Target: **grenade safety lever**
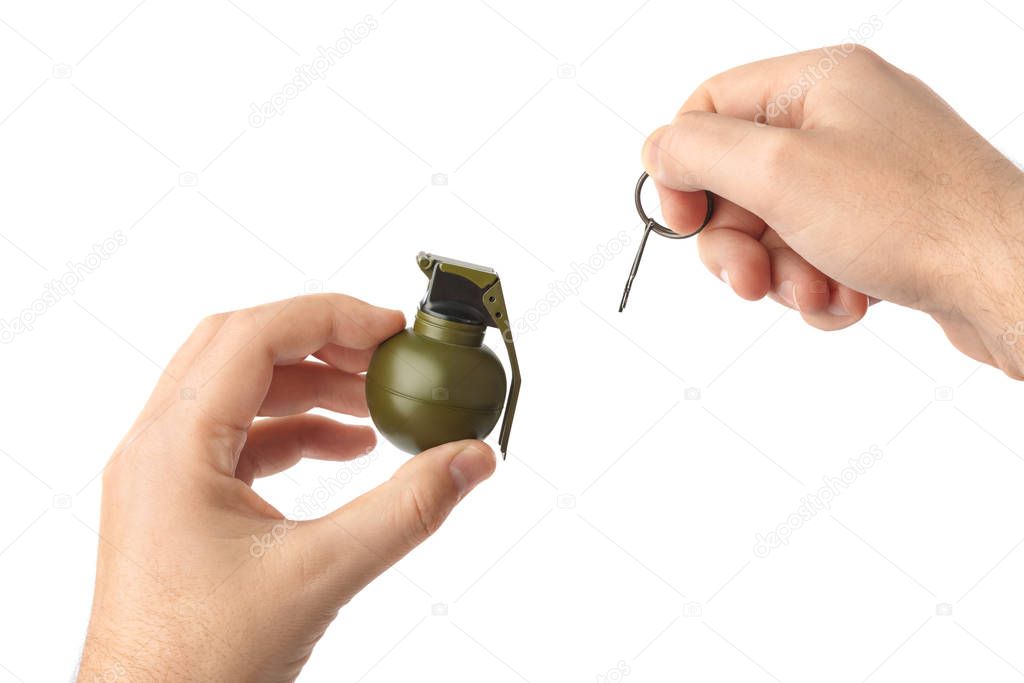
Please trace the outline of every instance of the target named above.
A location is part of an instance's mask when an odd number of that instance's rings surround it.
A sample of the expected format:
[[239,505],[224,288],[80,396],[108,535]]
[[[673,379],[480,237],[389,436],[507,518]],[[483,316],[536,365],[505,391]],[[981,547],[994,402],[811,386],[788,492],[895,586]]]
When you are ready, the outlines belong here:
[[507,454],[508,443],[521,384],[521,377],[510,323],[499,276],[493,269],[420,251],[417,257],[417,264],[430,281],[420,307],[422,312],[438,315],[447,319],[468,324],[480,324],[498,329],[505,344],[511,371],[511,379],[499,439],[503,460]]

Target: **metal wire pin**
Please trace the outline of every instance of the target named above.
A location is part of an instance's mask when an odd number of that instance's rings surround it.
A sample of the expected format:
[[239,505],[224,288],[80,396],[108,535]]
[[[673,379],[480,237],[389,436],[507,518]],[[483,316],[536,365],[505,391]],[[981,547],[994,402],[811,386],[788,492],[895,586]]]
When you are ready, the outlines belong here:
[[619,308],[619,313],[624,310],[649,236],[652,231],[662,236],[672,239],[684,239],[692,237],[700,233],[710,222],[713,212],[713,194],[705,189],[707,208],[704,220],[696,230],[687,234],[679,234],[660,224],[648,216],[642,205],[641,198],[641,190],[648,176],[645,170],[640,176],[636,184],[634,196],[636,209],[645,226],[644,233],[634,259],[623,293]]

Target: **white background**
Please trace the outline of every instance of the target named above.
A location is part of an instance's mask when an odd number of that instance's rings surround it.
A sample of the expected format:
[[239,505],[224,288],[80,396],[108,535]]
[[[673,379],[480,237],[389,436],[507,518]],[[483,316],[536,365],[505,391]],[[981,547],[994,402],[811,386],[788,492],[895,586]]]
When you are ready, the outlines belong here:
[[[413,312],[426,283],[413,260],[421,249],[493,266],[502,275],[510,312],[524,314],[625,229],[630,243],[517,339],[525,381],[508,461],[458,509],[438,535],[357,597],[320,642],[301,680],[618,681],[1018,680],[1024,676],[1024,438],[1019,427],[1023,387],[958,354],[926,316],[882,304],[851,330],[829,334],[812,330],[771,302],[742,303],[698,263],[692,243],[652,239],[626,314],[615,311],[640,227],[631,202],[643,135],[668,120],[699,81],[732,65],[841,41],[875,14],[883,24],[866,44],[930,84],[1009,156],[1024,157],[1024,92],[1019,87],[1024,11],[1013,2],[668,2],[456,2],[276,3],[253,0],[0,3],[0,319],[16,318],[98,243],[120,232],[127,240],[67,296],[38,310],[32,328],[0,347],[0,681],[53,681],[73,675],[91,600],[102,467],[173,352],[202,315],[325,288]],[[406,456],[383,443],[367,469],[353,476],[337,463],[307,462],[256,487],[283,511],[329,476],[352,480],[331,507],[384,480]],[[812,491],[874,445],[883,457],[767,558],[754,556],[755,537],[780,525]],[[305,64],[369,15],[377,27],[316,82],[260,127],[250,126],[250,106],[270,99]]]

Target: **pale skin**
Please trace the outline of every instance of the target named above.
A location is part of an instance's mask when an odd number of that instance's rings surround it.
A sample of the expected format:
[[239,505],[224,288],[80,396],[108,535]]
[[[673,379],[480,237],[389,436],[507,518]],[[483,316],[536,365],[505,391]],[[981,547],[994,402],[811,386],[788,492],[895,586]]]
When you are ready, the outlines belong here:
[[[376,345],[404,327],[403,315],[341,295],[323,293],[212,317],[200,324],[168,366],[149,401],[105,469],[95,597],[79,679],[293,681],[329,624],[362,588],[433,533],[459,501],[495,470],[494,452],[479,440],[446,444],[409,459],[388,482],[319,519],[293,523],[251,490],[252,479],[280,472],[305,457],[344,461],[366,453],[377,441],[372,429],[305,414],[314,407],[361,417],[368,414],[362,374]],[[922,310],[936,319],[958,349],[1019,379],[1024,371],[1024,337],[1012,344],[1005,332],[1024,319],[1024,180],[1022,174],[921,82],[859,47],[784,104],[776,98],[829,53],[817,51],[751,64],[711,78],[692,95],[672,123],[651,135],[643,150],[644,165],[658,186],[667,224],[688,233],[704,215],[703,188],[718,195],[713,220],[698,241],[703,263],[744,299],[771,298],[798,311],[809,324],[832,331],[862,319],[871,301],[884,300]],[[253,553],[253,538],[274,538],[264,552]]]
[[304,413],[315,406],[354,416],[367,416],[363,376],[375,345],[405,327],[403,315],[343,295],[327,294],[297,298],[203,320],[173,359],[141,414],[105,469],[95,599],[78,680],[293,681],[331,620],[363,587],[434,532],[457,503],[495,468],[494,452],[480,441],[457,442],[435,448],[407,461],[388,482],[319,519],[292,523],[250,488],[253,478],[281,472],[304,457],[343,461],[367,453],[376,444],[374,430]]
[[861,320],[870,304],[880,299],[930,313],[959,350],[1020,380],[1024,374],[1024,336],[1017,342],[1013,333],[1024,317],[1024,175],[922,82],[864,48],[846,45],[777,58],[742,66],[709,79],[688,98],[673,121],[648,137],[641,154],[644,165],[658,187],[667,226],[684,234],[692,231],[705,216],[704,188],[717,194],[713,219],[698,239],[700,256],[706,267],[746,300],[768,297],[799,312],[807,323],[825,330],[841,329]]

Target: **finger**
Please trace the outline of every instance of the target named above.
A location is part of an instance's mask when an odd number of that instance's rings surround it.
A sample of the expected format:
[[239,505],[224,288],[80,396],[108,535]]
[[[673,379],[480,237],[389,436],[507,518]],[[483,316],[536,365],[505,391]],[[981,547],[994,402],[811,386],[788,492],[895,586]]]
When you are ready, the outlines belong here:
[[682,114],[674,122],[655,131],[646,141],[643,151],[643,164],[649,175],[658,183],[672,189],[686,191],[706,189],[737,204],[766,219],[770,219],[770,209],[789,188],[799,184],[806,155],[799,153],[803,145],[810,144],[806,134],[796,130],[757,125],[751,122],[712,113],[694,111]]
[[816,83],[829,79],[855,52],[864,57],[869,52],[850,43],[808,51],[759,61],[734,68],[708,79],[687,100],[679,112],[696,111],[716,112],[728,116],[775,126],[800,127],[804,121],[804,106],[806,95]]
[[328,365],[310,361],[274,367],[269,389],[259,409],[259,416],[279,416],[303,413],[315,407],[360,417],[368,417],[365,387],[365,379],[361,376],[340,371]]
[[772,272],[772,291],[780,302],[803,313],[813,314],[825,312],[830,303],[830,287],[828,278],[788,246],[775,231],[768,229],[762,237],[762,242],[768,250]]
[[167,365],[166,374],[178,380],[184,376],[196,357],[212,340],[223,325],[227,318],[227,314],[216,314],[203,319],[194,329],[186,341]]
[[209,344],[226,320],[226,315],[221,314],[207,317],[200,322],[168,363],[155,388],[143,412],[144,416],[155,405],[162,402],[166,394],[178,386],[199,353]]
[[871,304],[868,296],[845,285],[831,281],[831,293],[829,305],[826,312],[835,327],[829,328],[819,325],[823,329],[838,329],[852,325],[863,318]]
[[713,230],[705,230],[698,238],[698,250],[702,261],[709,270],[732,288],[739,296],[749,300],[757,300],[764,297],[769,288],[771,269],[767,251],[760,242],[741,231],[725,228],[718,228]]
[[866,296],[828,278],[785,244],[775,231],[767,230],[762,240],[768,251],[771,260],[772,282],[769,297],[781,304],[799,311],[805,322],[821,330],[831,331],[845,328],[859,321],[863,316],[869,304]]
[[411,459],[397,471],[392,479],[324,518],[316,520],[301,528],[310,546],[313,567],[328,579],[329,590],[339,604],[349,598],[437,530],[457,503],[475,486],[493,473],[495,466],[494,452],[483,442],[467,440],[443,445],[429,450]]
[[[661,209],[667,227],[681,234],[688,234],[698,228],[706,216],[707,200],[704,192],[682,192],[657,185],[661,202]],[[705,228],[705,232],[719,228],[727,228],[743,232],[756,239],[760,239],[766,227],[765,222],[759,217],[740,206],[724,198],[716,197],[714,200],[712,217]]]
[[268,476],[282,471],[292,466],[303,458],[338,461],[351,459],[367,453],[376,446],[376,437],[372,428],[364,426],[346,425],[322,416],[312,415],[299,415],[291,417],[277,418],[258,421],[250,429],[235,470],[235,476],[250,485],[255,478]]
[[214,338],[196,360],[190,375],[197,388],[194,410],[189,410],[188,415],[213,430],[225,430],[233,434],[218,455],[218,464],[224,468],[231,464],[231,452],[240,445],[239,440],[257,414],[270,386],[274,365],[295,363],[330,343],[354,349],[369,350],[404,327],[404,318],[400,312],[379,308],[353,298],[337,294],[316,294],[264,305],[231,314]]
[[830,280],[830,293],[829,304],[826,310],[816,313],[800,312],[804,321],[816,328],[825,331],[835,331],[851,326],[863,318],[869,305],[867,296],[843,285]]
[[[682,235],[690,234],[699,229],[707,214],[707,200],[706,195],[703,191],[685,192],[666,187],[656,182],[654,183],[658,193],[660,208],[665,226]],[[715,206],[712,216],[712,221],[719,211],[720,207]]]
[[352,373],[361,373],[367,371],[374,349],[352,349],[333,344],[329,344],[312,354],[317,358],[325,363],[345,372]]

